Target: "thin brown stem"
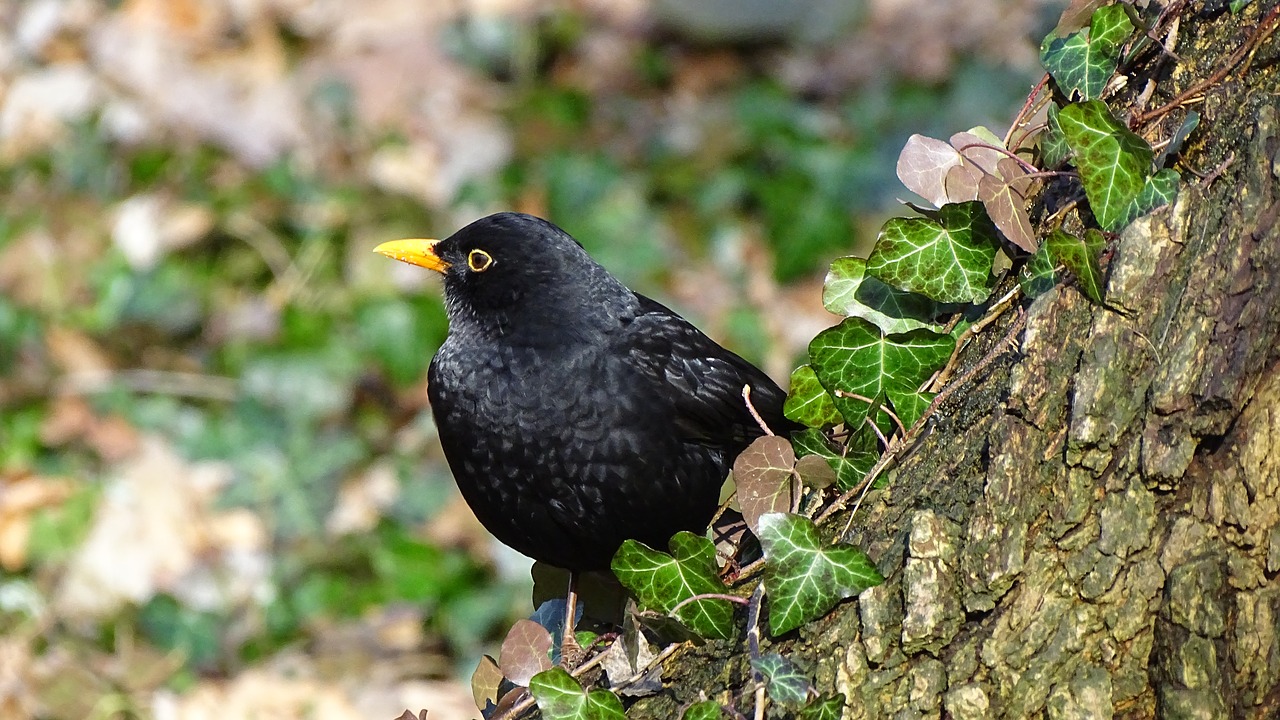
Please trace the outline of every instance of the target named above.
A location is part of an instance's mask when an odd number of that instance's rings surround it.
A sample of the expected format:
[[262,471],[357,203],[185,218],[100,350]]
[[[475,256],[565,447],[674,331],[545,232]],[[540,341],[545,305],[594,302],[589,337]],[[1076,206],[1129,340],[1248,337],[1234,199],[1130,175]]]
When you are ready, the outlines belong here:
[[751,386],[749,384],[743,386],[742,397],[749,412],[766,435],[773,436],[775,434],[768,426],[751,401]]

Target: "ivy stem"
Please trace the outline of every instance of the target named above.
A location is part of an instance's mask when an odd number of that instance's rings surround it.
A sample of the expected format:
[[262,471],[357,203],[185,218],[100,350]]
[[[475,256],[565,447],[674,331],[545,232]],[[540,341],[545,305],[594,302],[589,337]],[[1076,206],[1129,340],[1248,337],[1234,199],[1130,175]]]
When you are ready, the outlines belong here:
[[[759,626],[760,612],[765,591],[764,582],[759,582],[753,592],[748,603],[747,639],[750,659],[756,661],[760,660],[760,641]],[[762,682],[764,678],[755,668],[753,663],[752,675],[756,682]]]
[[742,393],[742,397],[747,408],[750,413],[764,433],[769,436],[774,436],[775,434],[768,426],[751,401],[751,386],[748,384],[743,386]]
[[1008,149],[986,143],[972,143],[956,149],[962,154],[967,149],[978,147],[991,150],[1003,154],[1017,162],[1024,171],[1028,174],[1040,172],[1040,169],[1024,160]]
[[1047,84],[1050,76],[1046,72],[1038,82],[1032,89],[1022,107],[1019,111],[1005,136],[1004,141],[1006,147],[1010,146],[1010,140],[1014,132],[1025,120],[1028,116],[1031,106],[1035,104],[1041,93]]
[[673,615],[685,606],[697,601],[713,599],[723,600],[745,606],[750,604],[748,599],[733,595],[718,593],[705,593],[692,596],[681,601],[671,608],[668,614]]

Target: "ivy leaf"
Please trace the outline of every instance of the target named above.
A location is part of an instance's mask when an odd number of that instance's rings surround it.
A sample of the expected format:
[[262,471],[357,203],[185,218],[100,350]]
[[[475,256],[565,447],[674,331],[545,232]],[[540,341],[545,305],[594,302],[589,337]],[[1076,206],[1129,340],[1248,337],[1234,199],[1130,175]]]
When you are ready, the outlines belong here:
[[1099,101],[1092,100],[1064,107],[1059,113],[1059,123],[1074,154],[1087,197],[1095,215],[1103,228],[1114,232],[1122,229],[1129,219],[1130,205],[1144,189],[1153,157],[1152,149],[1142,138],[1130,131],[1113,117],[1105,104]]
[[588,692],[563,668],[555,667],[536,675],[530,681],[529,687],[544,718],[548,720],[626,720],[620,699],[610,691],[599,689]]
[[1062,36],[1087,25],[1094,12],[1102,5],[1108,4],[1111,0],[1071,0],[1063,11],[1053,31],[1055,36]]
[[893,388],[887,388],[886,394],[896,414],[906,429],[911,429],[924,414],[935,397],[937,393],[903,392]]
[[1251,0],[1231,0],[1229,7],[1232,14],[1237,14],[1247,6],[1250,4]]
[[921,295],[896,289],[874,277],[866,275],[866,260],[858,257],[843,257],[833,262],[824,282],[823,295],[824,307],[833,314],[849,317],[861,317],[873,323],[886,333],[900,333],[924,327],[934,329],[938,327],[933,321],[938,309],[935,303]]
[[738,456],[733,465],[733,473],[739,504],[745,521],[753,533],[758,533],[758,523],[760,516],[769,513],[790,511],[793,502],[792,475],[796,460],[795,452],[787,439],[777,436],[761,436],[754,441]]
[[1048,242],[1041,245],[1019,272],[1018,281],[1024,293],[1030,297],[1036,297],[1047,292],[1057,284],[1056,271],[1056,264],[1050,254]]
[[1101,304],[1103,289],[1099,258],[1106,241],[1098,230],[1090,229],[1086,231],[1082,240],[1059,229],[1052,232],[1046,240],[1050,255],[1075,275],[1084,294],[1094,302]]
[[1041,62],[1067,97],[1077,96],[1084,100],[1098,99],[1118,66],[1121,46],[1132,34],[1134,27],[1123,7],[1118,4],[1100,8],[1092,14],[1089,29],[1078,31],[1064,37],[1047,37],[1041,47]]
[[1044,169],[1056,169],[1062,166],[1071,155],[1071,149],[1067,142],[1059,123],[1059,107],[1051,102],[1047,111],[1047,128],[1040,136],[1040,146],[1041,164]]
[[802,365],[793,372],[790,379],[790,391],[784,405],[784,415],[789,419],[812,428],[818,428],[839,423],[841,417],[831,396],[818,380],[813,368],[809,365]]
[[[709,539],[681,530],[669,540],[670,554],[656,551],[639,542],[629,539],[623,542],[613,559],[611,567],[621,583],[639,599],[642,605],[668,613],[681,602],[697,595],[727,593],[727,588],[718,576],[714,545]],[[703,637],[726,639],[732,637],[734,628],[733,607],[727,600],[707,598],[687,603],[673,616]]]
[[797,466],[808,457],[816,456],[824,459],[835,474],[835,482],[840,490],[845,491],[854,487],[864,478],[880,457],[878,439],[871,428],[865,425],[844,444],[835,450],[820,431],[811,429],[793,435],[792,441],[798,455],[802,456]]
[[[822,385],[834,394],[838,391],[873,399],[878,399],[887,386],[905,392],[913,392],[950,357],[955,341],[949,336],[922,329],[904,333],[883,335],[878,328],[862,318],[852,317],[818,334],[811,342],[809,348],[810,361]],[[836,396],[835,401],[850,428],[858,428],[871,409],[867,403],[853,398]]]
[[821,490],[835,483],[837,479],[836,471],[827,460],[819,455],[808,455],[797,460],[795,470],[801,481],[805,486]]
[[833,696],[817,698],[804,707],[800,712],[798,720],[841,720],[846,702],[845,697],[842,693]]
[[954,200],[948,197],[945,186],[946,177],[951,168],[961,165],[964,161],[959,152],[946,142],[914,133],[909,137],[900,154],[896,166],[897,174],[903,185],[938,208]]
[[724,717],[722,707],[720,703],[713,700],[707,700],[690,705],[681,716],[682,720],[720,720]]
[[771,653],[758,658],[753,658],[750,663],[754,670],[764,677],[766,684],[766,690],[770,698],[782,705],[793,708],[799,707],[807,700],[813,687],[809,680],[794,663],[776,653]]
[[1189,111],[1184,120],[1156,159],[1155,166],[1161,168],[1165,167],[1169,158],[1178,155],[1190,134],[1199,126],[1200,116],[1196,111]]
[[482,655],[471,677],[471,687],[475,704],[479,708],[483,708],[497,704],[499,690],[505,677],[497,662],[488,655]]
[[868,588],[882,583],[884,578],[862,550],[846,545],[824,547],[813,521],[797,515],[785,513],[773,513],[761,517],[759,535],[765,558],[765,585],[769,599],[769,621],[771,635],[780,635],[825,614],[841,600],[858,594]]
[[540,624],[531,619],[520,619],[513,625],[502,644],[499,657],[499,666],[503,675],[516,685],[527,686],[533,676],[552,667],[551,652],[554,642],[550,632]]
[[[984,175],[978,183],[978,195],[993,223],[1012,244],[1029,253],[1034,252],[1037,246],[1037,241],[1027,212],[1023,184],[1014,179],[992,175]],[[1015,167],[1021,168],[1016,161],[1006,158]]]
[[903,290],[919,293],[939,302],[973,303],[981,301],[989,295],[993,284],[991,270],[997,247],[994,227],[980,202],[949,204],[940,209],[937,218],[891,218],[883,227],[867,263],[867,272],[888,284]]
[[1121,228],[1157,208],[1172,203],[1176,197],[1181,178],[1177,172],[1171,169],[1165,169],[1146,179],[1142,189],[1126,208]]

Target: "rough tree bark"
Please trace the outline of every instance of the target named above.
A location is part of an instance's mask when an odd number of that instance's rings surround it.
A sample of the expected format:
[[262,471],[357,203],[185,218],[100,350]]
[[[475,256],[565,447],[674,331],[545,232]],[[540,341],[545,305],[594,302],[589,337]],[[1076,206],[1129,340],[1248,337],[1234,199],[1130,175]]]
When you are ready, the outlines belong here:
[[[811,674],[821,692],[843,692],[849,700],[844,718],[1111,718],[1280,717],[1280,126],[1280,33],[1274,33],[1193,102],[1203,121],[1183,154],[1184,186],[1175,205],[1139,220],[1119,236],[1110,260],[1105,308],[1090,304],[1075,288],[1062,286],[1026,305],[1026,328],[1013,345],[950,400],[934,429],[860,509],[851,538],[875,559],[889,581],[813,623],[770,644]],[[1238,15],[1192,3],[1184,5],[1176,53],[1128,70],[1128,98],[1110,101],[1122,114],[1157,107],[1222,70],[1276,3],[1256,1]],[[631,718],[673,718],[702,692],[751,712],[751,673],[742,643],[712,643],[678,656],[666,666],[667,690],[632,707]],[[1005,334],[997,324],[965,353],[972,365]],[[1200,181],[1185,168],[1222,168],[1218,177]],[[1148,79],[1157,84],[1153,96],[1134,107]],[[1185,111],[1169,117],[1166,138]]]

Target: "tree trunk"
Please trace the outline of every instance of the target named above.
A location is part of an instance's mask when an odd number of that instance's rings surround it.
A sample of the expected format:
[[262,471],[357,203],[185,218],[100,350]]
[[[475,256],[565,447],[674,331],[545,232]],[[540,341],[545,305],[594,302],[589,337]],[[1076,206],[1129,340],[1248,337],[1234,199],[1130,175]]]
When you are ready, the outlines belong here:
[[[1134,223],[1113,244],[1105,306],[1092,305],[1075,288],[1063,285],[1026,305],[1026,330],[990,365],[955,393],[930,433],[859,510],[849,539],[867,550],[889,580],[796,632],[765,644],[807,670],[821,693],[842,692],[849,699],[844,718],[1094,718],[1264,718],[1280,716],[1280,186],[1280,34],[1272,34],[1191,104],[1203,117],[1182,157],[1183,185],[1176,203]],[[1227,67],[1275,4],[1256,1],[1237,15],[1187,6],[1175,52],[1127,70],[1130,103],[1151,78],[1156,92],[1141,108],[1110,100],[1120,115],[1161,105]],[[711,643],[678,656],[666,666],[667,690],[637,703],[629,717],[673,718],[701,692],[751,713],[752,681],[744,643]],[[1005,335],[997,323],[965,352],[971,366]],[[1220,176],[1201,181],[1187,171],[1223,168]],[[1186,111],[1171,112],[1163,136],[1167,138]],[[773,705],[770,717],[788,715]]]

